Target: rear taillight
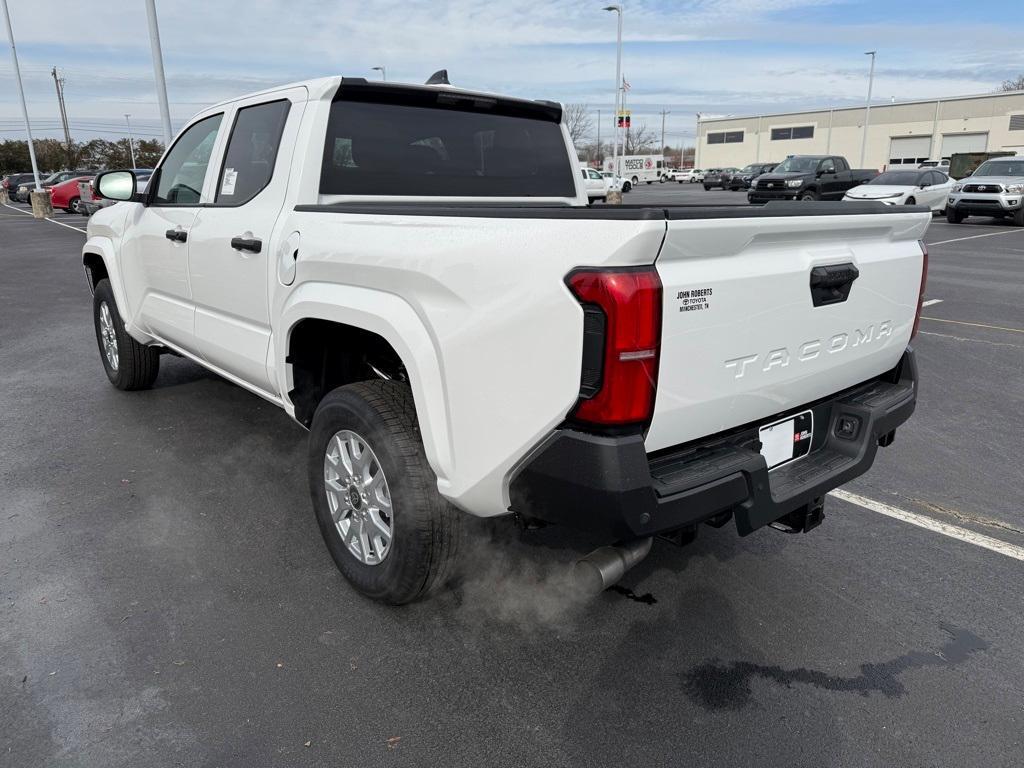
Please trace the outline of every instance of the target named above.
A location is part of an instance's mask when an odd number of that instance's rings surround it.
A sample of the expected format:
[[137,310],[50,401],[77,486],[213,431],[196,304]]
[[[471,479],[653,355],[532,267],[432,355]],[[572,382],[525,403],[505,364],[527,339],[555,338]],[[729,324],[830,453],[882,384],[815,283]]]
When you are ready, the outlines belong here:
[[654,267],[600,270],[580,269],[567,276],[567,284],[583,306],[585,321],[584,359],[579,402],[570,416],[575,420],[601,426],[618,426],[649,423],[653,412],[657,379],[662,309],[662,284]]
[[919,241],[923,256],[921,277],[918,302],[915,318],[912,331],[911,339],[915,338],[918,333],[922,310],[926,285],[928,269],[928,251],[924,241]]

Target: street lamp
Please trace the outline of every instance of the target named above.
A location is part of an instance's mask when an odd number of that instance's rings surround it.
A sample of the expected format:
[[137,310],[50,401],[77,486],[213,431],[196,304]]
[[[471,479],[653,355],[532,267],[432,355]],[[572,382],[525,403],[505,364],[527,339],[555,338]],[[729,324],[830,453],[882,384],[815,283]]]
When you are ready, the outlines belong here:
[[3,9],[8,37],[11,49],[14,73],[18,88],[20,103],[24,120],[29,154],[33,173],[35,192],[41,192],[40,179],[34,148],[34,144],[26,104],[12,28],[7,0],[0,0]]
[[613,172],[616,176],[620,175],[618,157],[618,148],[619,132],[618,125],[620,106],[621,72],[622,44],[623,10],[621,5],[608,5],[602,10],[617,13],[617,51],[616,64],[614,121],[613,146]]
[[869,73],[869,79],[864,121],[860,162],[859,167],[863,168],[865,161],[866,146],[870,117],[871,100],[875,65],[876,51],[864,52],[871,57],[871,61]]
[[380,71],[382,75],[382,80],[386,82],[386,67],[382,66],[371,67],[373,71]]
[[125,115],[128,131],[129,150],[130,152],[131,168],[135,170],[136,164],[133,145],[133,140],[130,122],[130,114],[125,113]]

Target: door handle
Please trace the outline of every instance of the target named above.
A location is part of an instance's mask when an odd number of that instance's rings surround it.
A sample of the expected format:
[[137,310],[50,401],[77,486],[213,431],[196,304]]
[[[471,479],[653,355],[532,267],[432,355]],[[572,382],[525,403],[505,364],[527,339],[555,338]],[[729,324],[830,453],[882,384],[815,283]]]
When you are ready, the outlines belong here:
[[260,253],[262,246],[261,240],[257,238],[248,238],[238,236],[231,238],[231,247],[237,250],[248,251],[254,253]]
[[186,231],[182,229],[170,229],[165,232],[165,237],[169,240],[182,243],[186,242],[188,236]]

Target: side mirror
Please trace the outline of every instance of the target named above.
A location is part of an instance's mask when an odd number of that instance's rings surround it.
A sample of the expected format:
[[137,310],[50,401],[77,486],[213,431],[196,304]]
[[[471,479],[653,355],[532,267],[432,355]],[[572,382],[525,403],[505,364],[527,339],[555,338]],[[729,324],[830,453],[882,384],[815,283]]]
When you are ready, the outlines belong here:
[[104,172],[98,175],[94,181],[94,189],[100,197],[117,201],[137,201],[141,198],[136,191],[136,180],[134,172],[117,170]]

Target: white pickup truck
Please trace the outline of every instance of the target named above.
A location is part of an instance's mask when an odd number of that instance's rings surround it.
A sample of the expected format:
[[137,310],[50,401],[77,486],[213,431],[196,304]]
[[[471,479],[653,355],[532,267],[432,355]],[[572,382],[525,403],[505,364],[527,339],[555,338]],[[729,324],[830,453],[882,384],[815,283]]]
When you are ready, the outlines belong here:
[[915,333],[928,257],[920,241],[931,219],[928,210],[868,203],[771,203],[765,206],[590,206],[560,105],[433,86],[414,86],[335,77],[270,90],[209,108],[190,121],[169,148],[143,194],[128,171],[108,171],[95,180],[100,195],[122,202],[93,214],[83,252],[102,364],[112,385],[126,391],[153,385],[162,353],[183,355],[283,409],[309,430],[308,473],[313,507],[331,556],[359,592],[390,603],[408,602],[445,582],[457,557],[464,513],[572,525],[624,545],[626,566],[658,535],[683,543],[701,524],[734,521],[741,536],[769,524],[795,533],[820,523],[825,492],[865,472],[916,406],[916,369],[909,343]]

